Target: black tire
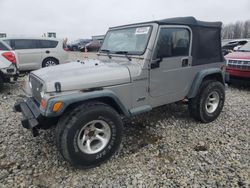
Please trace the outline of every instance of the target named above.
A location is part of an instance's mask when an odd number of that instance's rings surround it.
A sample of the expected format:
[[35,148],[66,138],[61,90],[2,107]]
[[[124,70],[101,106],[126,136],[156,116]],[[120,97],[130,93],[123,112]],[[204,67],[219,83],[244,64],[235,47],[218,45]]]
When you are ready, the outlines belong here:
[[44,59],[44,61],[42,63],[42,67],[44,68],[45,67],[54,66],[59,64],[58,60],[54,58],[48,58]]
[[[214,121],[220,114],[223,108],[225,99],[225,90],[223,85],[221,82],[214,80],[207,80],[202,83],[196,96],[193,98],[189,100],[189,104],[188,106],[190,115],[195,119],[204,123],[208,123]],[[217,106],[212,111],[208,110],[209,104],[208,106],[207,101],[210,99],[208,98],[214,94],[217,96],[218,101],[218,105],[214,105]]]
[[[123,124],[121,119],[118,113],[112,108],[106,104],[99,102],[90,102],[81,105],[77,107],[72,111],[64,115],[59,121],[56,128],[56,144],[58,149],[64,158],[74,166],[78,168],[91,168],[99,165],[109,159],[118,149],[122,140]],[[83,135],[81,129],[84,129],[88,123],[94,121],[102,121],[106,123],[109,127],[110,133],[110,137],[107,142],[104,148],[99,151],[95,153],[86,153],[80,148],[78,138],[86,134],[84,131]],[[99,133],[93,133],[95,138],[95,134]],[[84,143],[82,143],[84,147]]]

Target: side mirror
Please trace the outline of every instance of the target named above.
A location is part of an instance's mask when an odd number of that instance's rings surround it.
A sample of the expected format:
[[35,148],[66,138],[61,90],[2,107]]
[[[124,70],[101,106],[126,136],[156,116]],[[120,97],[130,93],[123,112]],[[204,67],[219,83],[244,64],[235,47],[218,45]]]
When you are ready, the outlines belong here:
[[151,63],[151,69],[154,69],[160,67],[160,63],[162,62],[163,58],[170,57],[171,57],[172,53],[172,50],[171,43],[168,42],[168,40],[159,40],[157,45],[155,53],[157,53],[153,56],[155,56],[155,58]]
[[151,65],[151,69],[159,68],[160,67],[160,63],[162,60],[162,58],[158,58],[154,60],[152,60]]
[[163,46],[163,45],[158,44],[156,53],[156,57],[155,58],[157,59],[152,60],[151,65],[151,69],[159,68],[160,67],[160,63],[161,63],[163,58],[166,57],[167,57],[166,51],[164,47]]

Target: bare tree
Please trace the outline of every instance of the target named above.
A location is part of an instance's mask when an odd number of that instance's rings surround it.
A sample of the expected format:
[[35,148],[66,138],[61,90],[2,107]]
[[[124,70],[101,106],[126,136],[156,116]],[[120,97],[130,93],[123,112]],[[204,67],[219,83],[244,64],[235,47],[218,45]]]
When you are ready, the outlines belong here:
[[242,24],[243,26],[242,22],[238,21],[237,21],[234,26],[234,38],[239,39],[237,38],[242,38]]
[[243,34],[243,38],[250,38],[250,20],[249,20],[245,22],[244,25]]
[[234,29],[234,24],[229,24],[227,25],[226,25],[223,27],[222,34],[223,39],[229,39],[234,38],[234,34],[235,30]]
[[231,39],[246,38],[250,38],[250,20],[244,22],[238,21],[235,23],[231,24],[223,25],[222,34],[222,38],[225,39]]

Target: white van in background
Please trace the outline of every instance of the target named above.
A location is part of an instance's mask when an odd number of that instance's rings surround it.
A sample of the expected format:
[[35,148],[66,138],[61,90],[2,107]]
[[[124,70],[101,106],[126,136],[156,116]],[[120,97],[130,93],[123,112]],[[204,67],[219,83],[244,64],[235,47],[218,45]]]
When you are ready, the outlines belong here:
[[52,38],[43,38],[45,37],[37,38],[19,38],[15,37],[17,38],[3,38],[2,40],[8,44],[13,50],[15,50],[19,60],[19,69],[23,71],[30,70],[35,70],[44,67],[52,66],[68,62],[68,54],[66,45],[63,40]]
[[0,40],[0,92],[3,85],[3,84],[11,81],[11,78],[16,79],[17,79],[18,73],[18,65],[17,60],[15,56],[15,52],[12,51],[12,50],[7,44]]

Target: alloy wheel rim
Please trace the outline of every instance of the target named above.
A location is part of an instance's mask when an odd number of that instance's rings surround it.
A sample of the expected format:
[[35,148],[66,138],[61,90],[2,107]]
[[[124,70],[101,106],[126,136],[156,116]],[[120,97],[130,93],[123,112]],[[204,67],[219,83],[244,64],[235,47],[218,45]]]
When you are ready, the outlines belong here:
[[220,100],[218,92],[214,91],[212,92],[208,95],[208,96],[206,100],[206,105],[205,103],[206,110],[208,113],[212,113],[215,112],[219,105],[219,102]]
[[94,120],[90,122],[89,122],[83,126],[83,128],[79,131],[78,136],[77,142],[79,149],[83,152],[87,154],[95,154],[99,152],[105,148],[108,144],[110,140],[111,136],[111,131],[110,127],[107,122],[106,122],[103,120]]
[[47,61],[45,64],[46,67],[55,66],[57,64],[55,62],[50,60],[51,61]]

